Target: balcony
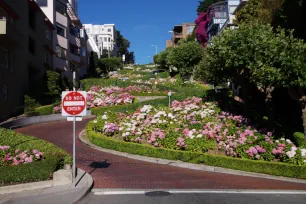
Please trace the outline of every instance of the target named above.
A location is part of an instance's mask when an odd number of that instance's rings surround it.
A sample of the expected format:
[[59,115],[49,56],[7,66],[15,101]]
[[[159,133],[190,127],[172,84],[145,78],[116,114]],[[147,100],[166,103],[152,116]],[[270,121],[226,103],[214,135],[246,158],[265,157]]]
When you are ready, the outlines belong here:
[[68,25],[68,18],[62,14],[56,11],[56,22],[60,24],[65,27],[69,26]]
[[69,60],[75,62],[76,63],[80,63],[81,62],[81,58],[79,54],[70,52],[69,55]]
[[69,68],[68,61],[67,61],[64,59],[62,59],[57,57],[56,56],[55,61],[54,65],[56,70],[61,72],[66,71],[70,70],[67,68]]
[[61,45],[59,46],[65,49],[68,49],[68,42],[67,38],[65,38],[57,34],[57,39],[58,45]]
[[209,33],[212,29],[216,30],[214,29],[220,30],[226,22],[228,18],[228,6],[227,2],[220,2],[222,3],[217,3],[212,5],[209,10],[209,18],[211,19],[208,26],[208,31]]

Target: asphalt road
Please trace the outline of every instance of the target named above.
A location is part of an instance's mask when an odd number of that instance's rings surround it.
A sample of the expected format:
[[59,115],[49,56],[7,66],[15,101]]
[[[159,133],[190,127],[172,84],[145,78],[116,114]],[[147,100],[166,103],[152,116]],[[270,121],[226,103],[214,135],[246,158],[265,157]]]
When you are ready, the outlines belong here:
[[306,204],[306,195],[299,195],[265,194],[239,194],[217,193],[206,193],[196,194],[192,193],[184,194],[173,194],[163,193],[155,195],[154,194],[150,195],[95,195],[93,192],[77,204],[275,204],[273,203],[281,204]]

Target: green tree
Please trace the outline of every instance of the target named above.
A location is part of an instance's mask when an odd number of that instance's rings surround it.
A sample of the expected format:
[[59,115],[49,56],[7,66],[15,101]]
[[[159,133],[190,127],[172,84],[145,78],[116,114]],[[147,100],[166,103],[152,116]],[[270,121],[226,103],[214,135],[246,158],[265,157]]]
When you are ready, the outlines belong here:
[[60,74],[54,71],[48,70],[47,73],[47,87],[48,91],[47,94],[54,97],[59,96],[60,96],[61,91],[60,84]]
[[117,69],[117,68],[121,68],[122,66],[121,58],[103,58],[105,59],[101,59],[101,62],[105,67],[107,73],[111,71],[113,71]]
[[[276,87],[281,87],[304,86],[303,75],[305,68],[305,45],[299,40],[293,37],[291,31],[287,37],[285,30],[279,29],[273,33],[273,29],[270,25],[256,24],[249,24],[241,24],[238,29],[233,30],[227,29],[220,35],[214,38],[211,44],[205,50],[202,61],[198,67],[197,74],[203,78],[207,78],[217,83],[221,83],[225,82],[229,79],[236,84],[242,85],[245,113],[248,114],[249,107],[248,103],[250,95],[248,91],[249,84],[253,84],[261,91],[265,94],[266,111],[269,117],[271,125],[273,121],[272,91]],[[302,96],[298,99],[301,100]]]
[[203,48],[196,42],[186,42],[188,43],[184,43],[177,47],[170,49],[168,54],[167,55],[166,59],[166,63],[170,66],[176,67],[179,71],[181,76],[183,80],[189,80],[192,75],[193,75],[195,68],[196,65],[200,62],[202,55],[202,50]]
[[282,9],[283,4],[284,0],[249,0],[244,8],[237,12],[236,17],[236,22],[239,23],[245,22],[256,21],[260,23],[269,24],[275,24],[276,15],[277,16],[278,16]]

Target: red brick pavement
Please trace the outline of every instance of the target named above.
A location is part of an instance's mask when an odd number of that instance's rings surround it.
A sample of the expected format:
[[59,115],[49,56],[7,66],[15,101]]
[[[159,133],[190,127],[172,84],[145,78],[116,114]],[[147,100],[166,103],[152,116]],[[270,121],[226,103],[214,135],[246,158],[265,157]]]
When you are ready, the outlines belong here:
[[[149,189],[277,189],[300,190],[306,190],[306,185],[266,179],[250,177],[216,173],[186,169],[134,160],[98,151],[90,148],[82,143],[81,141],[77,140],[77,166],[85,170],[93,176],[95,188],[126,188]],[[37,137],[53,143],[71,153],[72,151],[72,122],[54,122],[52,123],[29,126],[18,129],[16,131]],[[77,135],[83,130],[88,120],[77,123]]]

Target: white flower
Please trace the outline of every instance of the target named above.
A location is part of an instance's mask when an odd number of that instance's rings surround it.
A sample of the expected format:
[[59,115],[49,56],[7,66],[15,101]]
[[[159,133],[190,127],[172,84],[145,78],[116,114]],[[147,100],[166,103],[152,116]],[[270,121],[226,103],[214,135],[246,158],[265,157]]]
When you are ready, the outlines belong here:
[[202,138],[204,136],[202,134],[198,134],[197,137],[198,138]]
[[286,142],[290,144],[292,144],[292,142],[288,139],[286,139]]
[[97,123],[97,120],[92,121],[95,123]]
[[170,120],[170,124],[173,124],[172,120],[171,122]]
[[280,140],[285,141],[285,138],[281,138]]
[[108,119],[107,115],[103,115],[101,118],[105,120]]
[[306,149],[301,149],[301,153],[302,157],[306,157]]
[[279,140],[274,141],[277,143],[279,143]]

